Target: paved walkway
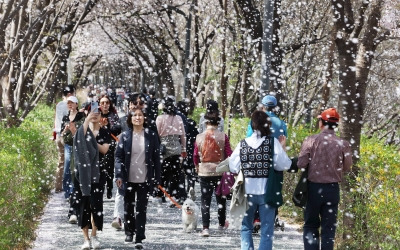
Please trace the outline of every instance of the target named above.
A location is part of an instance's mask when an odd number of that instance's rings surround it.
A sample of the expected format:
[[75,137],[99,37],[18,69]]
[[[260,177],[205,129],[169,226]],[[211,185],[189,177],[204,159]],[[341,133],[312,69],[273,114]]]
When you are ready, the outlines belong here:
[[[181,218],[181,211],[176,208],[168,208],[169,203],[160,204],[149,201],[148,212],[148,216],[146,228],[146,239],[143,244],[145,249],[163,249],[167,250],[184,249],[240,249],[240,231],[235,229],[229,229],[223,234],[217,232],[217,223],[216,202],[213,198],[211,210],[212,211],[211,218],[210,237],[206,238],[200,236],[201,218],[199,220],[197,232],[188,234],[182,232]],[[76,224],[69,224],[67,220],[68,204],[64,198],[63,193],[56,193],[52,192],[50,199],[46,207],[39,226],[36,232],[37,238],[33,245],[33,249],[37,250],[48,249],[79,249],[83,242],[83,237],[81,231]],[[114,195],[112,199],[104,199],[104,227],[102,232],[98,232],[98,236],[102,245],[101,249],[133,249],[135,244],[124,244],[125,235],[123,230],[118,231],[111,227],[111,223],[113,214],[114,200]],[[298,232],[298,226],[290,225],[285,225],[285,231],[275,231],[274,249],[303,249],[302,238],[301,233]],[[259,241],[259,235],[253,235],[256,247]],[[196,195],[200,194],[196,183]],[[195,202],[200,205],[199,197]]]

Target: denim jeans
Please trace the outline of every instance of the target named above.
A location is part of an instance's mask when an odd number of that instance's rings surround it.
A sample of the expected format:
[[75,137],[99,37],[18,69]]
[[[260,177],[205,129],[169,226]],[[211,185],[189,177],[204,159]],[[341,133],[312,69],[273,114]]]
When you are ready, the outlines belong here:
[[[338,183],[318,183],[308,182],[308,197],[306,207],[304,211],[304,225],[303,232],[304,250],[317,250],[321,249],[326,250],[334,249],[334,241],[335,237],[338,206],[340,200],[339,185]],[[321,226],[321,233],[318,231]]]
[[62,183],[64,168],[64,148],[63,137],[58,133],[57,132],[56,142],[55,140],[56,144],[58,153],[58,163],[55,180],[55,191],[58,192],[62,191],[63,189],[63,183]]
[[72,146],[65,144],[64,147],[64,164],[63,183],[63,189],[65,193],[65,198],[69,198],[69,197],[73,192],[73,184],[71,176],[71,171],[70,164],[71,158]]
[[242,222],[241,233],[241,249],[243,250],[254,249],[254,245],[252,236],[253,228],[253,223],[256,210],[258,209],[260,217],[261,229],[261,235],[260,244],[258,249],[263,250],[268,250],[272,249],[274,229],[274,222],[275,212],[276,208],[270,206],[265,203],[264,195],[254,195],[248,194],[249,209],[247,210]]

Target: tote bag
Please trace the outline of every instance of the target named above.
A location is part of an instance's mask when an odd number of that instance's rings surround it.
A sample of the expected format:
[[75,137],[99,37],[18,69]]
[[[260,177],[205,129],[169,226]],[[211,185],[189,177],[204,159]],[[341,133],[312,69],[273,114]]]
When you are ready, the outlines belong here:
[[268,179],[267,184],[267,188],[265,196],[265,202],[269,205],[276,208],[282,206],[283,202],[282,192],[283,176],[283,172],[281,171],[276,171],[273,166],[274,166],[273,158],[274,152],[274,137],[270,137],[270,141],[271,155],[270,154],[272,164],[270,165]]

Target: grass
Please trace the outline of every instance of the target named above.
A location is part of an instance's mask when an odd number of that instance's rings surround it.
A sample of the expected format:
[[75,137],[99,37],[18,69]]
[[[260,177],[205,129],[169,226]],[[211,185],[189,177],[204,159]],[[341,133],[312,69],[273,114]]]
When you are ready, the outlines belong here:
[[53,176],[56,156],[54,143],[49,139],[52,133],[53,120],[54,114],[52,109],[44,105],[40,105],[26,118],[22,125],[18,128],[0,129],[0,160],[1,164],[0,169],[0,214],[0,249],[26,249],[34,238],[34,230],[37,224],[37,220],[44,207],[53,182]]

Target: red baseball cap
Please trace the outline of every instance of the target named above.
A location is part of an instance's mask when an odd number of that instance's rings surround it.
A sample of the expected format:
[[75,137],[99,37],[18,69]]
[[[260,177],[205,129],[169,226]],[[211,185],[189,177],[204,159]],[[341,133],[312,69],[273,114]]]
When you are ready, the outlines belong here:
[[337,112],[335,108],[329,108],[321,113],[318,117],[326,121],[333,122],[339,122],[340,116],[338,112]]

